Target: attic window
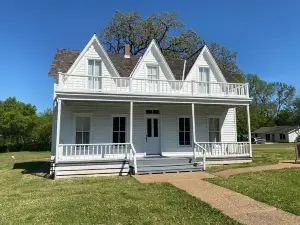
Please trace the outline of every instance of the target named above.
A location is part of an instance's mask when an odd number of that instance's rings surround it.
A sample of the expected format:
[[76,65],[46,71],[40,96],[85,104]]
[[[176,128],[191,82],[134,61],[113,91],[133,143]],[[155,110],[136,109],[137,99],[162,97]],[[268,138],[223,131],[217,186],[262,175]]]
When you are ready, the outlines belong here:
[[99,76],[101,76],[101,61],[99,60],[88,60],[88,75]]
[[158,78],[159,72],[157,71],[159,71],[157,66],[147,66],[147,76],[149,80],[157,80]]

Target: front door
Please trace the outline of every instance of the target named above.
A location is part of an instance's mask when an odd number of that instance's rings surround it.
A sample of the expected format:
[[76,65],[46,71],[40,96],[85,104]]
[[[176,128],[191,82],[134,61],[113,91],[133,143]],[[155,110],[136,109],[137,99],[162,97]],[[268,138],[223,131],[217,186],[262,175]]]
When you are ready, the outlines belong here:
[[161,154],[160,147],[160,139],[159,118],[157,117],[147,117],[146,120],[146,154],[154,155],[157,154]]

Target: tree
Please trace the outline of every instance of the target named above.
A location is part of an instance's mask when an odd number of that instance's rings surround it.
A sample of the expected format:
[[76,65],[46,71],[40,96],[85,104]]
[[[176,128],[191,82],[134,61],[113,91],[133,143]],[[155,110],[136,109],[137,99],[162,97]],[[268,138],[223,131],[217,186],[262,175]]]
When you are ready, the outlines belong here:
[[278,115],[283,107],[289,107],[292,103],[292,101],[294,98],[296,90],[294,86],[285,84],[286,83],[280,82],[275,82],[273,83],[274,87],[275,97],[276,111],[276,115]]
[[[184,58],[196,52],[201,47],[204,45],[204,41],[198,36],[194,30],[190,29],[187,30],[185,25],[179,18],[176,12],[153,13],[149,17],[144,18],[137,13],[139,12],[125,13],[118,11],[112,16],[111,21],[108,21],[106,26],[100,32],[100,39],[104,45],[108,52],[124,54],[124,44],[130,44],[130,53],[133,55],[139,55],[143,54],[153,39],[155,40],[165,57]],[[171,36],[171,33],[175,33],[179,36]]]
[[42,113],[38,114],[33,131],[32,132],[32,136],[35,143],[39,145],[39,150],[50,149],[51,144],[52,130],[52,121],[53,113],[51,109],[47,109]]
[[238,82],[244,82],[244,79],[243,74],[236,64],[237,52],[232,52],[225,47],[217,43],[212,43],[209,47],[210,51],[214,57],[219,67],[223,74],[227,77],[229,77]]
[[8,146],[13,145],[24,145],[24,143],[31,141],[31,136],[32,130],[34,126],[34,122],[36,117],[36,110],[35,106],[21,102],[17,101],[15,97],[9,97],[4,101],[0,101],[0,133],[2,137],[1,139],[2,145]]

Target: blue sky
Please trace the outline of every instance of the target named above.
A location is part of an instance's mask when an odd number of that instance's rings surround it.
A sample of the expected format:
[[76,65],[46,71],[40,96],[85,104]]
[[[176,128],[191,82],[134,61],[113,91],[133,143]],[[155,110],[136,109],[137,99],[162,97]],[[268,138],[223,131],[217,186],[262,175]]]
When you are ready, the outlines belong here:
[[127,12],[136,10],[145,17],[153,12],[161,12],[176,10],[188,28],[192,28],[209,43],[217,42],[231,50],[238,52],[238,64],[245,73],[255,73],[267,81],[282,81],[296,86],[298,95],[300,92],[300,77],[299,73],[300,57],[300,1],[294,0],[279,1],[275,0],[255,0],[243,1],[239,0],[191,1],[164,1],[160,0],[144,1],[140,0],[134,1],[110,1],[42,0],[28,1],[1,0],[0,9],[0,44],[1,48],[0,59],[0,72],[1,80],[0,99],[2,100],[9,96],[16,96],[18,100],[34,104],[40,112],[52,106],[53,92],[53,80],[47,74],[57,48],[82,49],[94,32],[98,32],[104,26],[105,22],[109,20],[116,10]]

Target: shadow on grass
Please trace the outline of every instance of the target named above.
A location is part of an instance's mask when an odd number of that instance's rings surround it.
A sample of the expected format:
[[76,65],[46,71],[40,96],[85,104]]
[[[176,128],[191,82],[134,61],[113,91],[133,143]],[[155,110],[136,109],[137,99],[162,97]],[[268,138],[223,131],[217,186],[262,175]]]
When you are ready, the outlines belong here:
[[36,176],[45,178],[49,178],[50,164],[50,162],[42,161],[33,161],[29,162],[25,162],[15,163],[13,167],[13,169],[23,169],[22,174],[28,174]]

